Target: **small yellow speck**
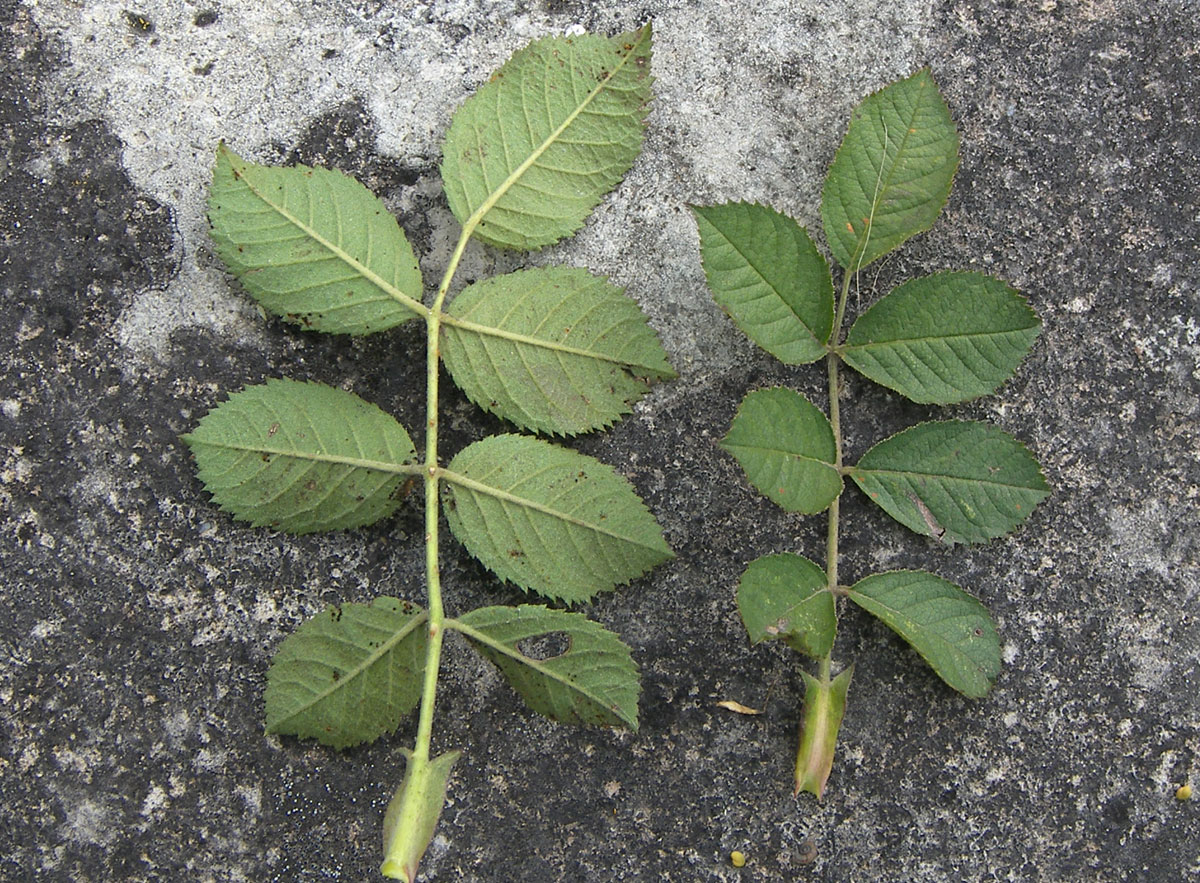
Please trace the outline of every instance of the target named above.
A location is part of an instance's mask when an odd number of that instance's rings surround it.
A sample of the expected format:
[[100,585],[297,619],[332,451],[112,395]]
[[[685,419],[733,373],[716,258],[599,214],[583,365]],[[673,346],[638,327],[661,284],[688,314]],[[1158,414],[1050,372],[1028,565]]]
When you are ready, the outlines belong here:
[[730,855],[730,861],[733,867],[737,868],[744,867],[746,860],[745,855],[740,851],[734,850]]
[[1190,785],[1186,783],[1178,788],[1175,794],[1176,800],[1185,801],[1190,799],[1192,795],[1192,789]]

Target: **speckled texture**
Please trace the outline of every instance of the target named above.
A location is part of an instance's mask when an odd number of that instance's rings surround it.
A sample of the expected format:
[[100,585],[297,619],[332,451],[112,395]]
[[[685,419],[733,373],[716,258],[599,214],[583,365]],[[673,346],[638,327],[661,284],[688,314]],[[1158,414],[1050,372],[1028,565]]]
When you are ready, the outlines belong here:
[[[426,865],[428,880],[1178,881],[1200,873],[1200,803],[1175,801],[1175,786],[1200,775],[1200,461],[1200,170],[1200,28],[1190,2],[900,2],[525,2],[105,2],[0,0],[0,442],[0,774],[0,879],[59,881],[316,881],[377,879],[379,821],[414,730],[344,754],[262,735],[261,686],[271,651],[300,620],[328,603],[388,593],[420,598],[421,511],[414,501],[387,523],[351,534],[289,538],[236,525],[211,507],[177,438],[228,390],[275,375],[339,383],[419,426],[413,379],[423,341],[412,326],[363,340],[317,337],[265,319],[222,274],[204,234],[203,192],[217,139],[258,160],[327,163],[357,175],[395,210],[434,281],[457,233],[436,177],[439,143],[453,107],[526,39],[579,27],[615,33],[654,18],[656,93],[643,157],[576,239],[529,258],[470,247],[463,281],[530,263],[578,263],[616,279],[644,305],[680,372],[614,431],[576,444],[628,473],[660,517],[679,558],[596,605],[592,615],[627,638],[645,672],[639,734],[556,727],[524,711],[495,674],[466,652],[449,653],[435,747],[467,749]],[[746,389],[787,382],[822,402],[822,371],[779,367],[737,334],[705,292],[687,202],[760,199],[816,227],[819,184],[853,105],[863,94],[922,64],[930,64],[960,125],[964,158],[946,214],[934,229],[864,275],[858,307],[913,273],[953,266],[996,272],[1023,289],[1046,323],[1032,357],[998,394],[949,413],[988,418],[1029,442],[1055,490],[1018,534],[987,546],[949,551],[911,536],[851,493],[844,504],[844,572],[850,580],[880,567],[924,566],[975,590],[996,613],[1008,664],[994,693],[975,703],[951,694],[878,624],[847,610],[836,658],[857,663],[838,761],[823,805],[789,792],[801,684],[794,655],[775,647],[749,648],[732,602],[737,575],[753,556],[785,548],[820,556],[823,519],[788,516],[752,493],[716,444]],[[864,380],[849,380],[842,409],[851,459],[885,434],[944,411],[905,404]],[[449,544],[445,568],[453,609],[518,598]],[[500,427],[451,390],[446,397],[447,451]],[[761,717],[737,716],[714,706],[726,698],[765,709]]]

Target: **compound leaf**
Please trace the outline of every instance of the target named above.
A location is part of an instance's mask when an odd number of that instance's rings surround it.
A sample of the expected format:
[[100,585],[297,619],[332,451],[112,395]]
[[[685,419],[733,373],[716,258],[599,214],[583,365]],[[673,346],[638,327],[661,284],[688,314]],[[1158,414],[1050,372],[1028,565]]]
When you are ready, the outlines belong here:
[[906,240],[932,226],[947,199],[958,162],[958,137],[951,115],[927,68],[888,86],[866,98],[853,112],[849,128],[827,175],[822,195],[821,212],[826,236],[832,252],[843,268],[853,272],[894,249]]
[[848,472],[861,489],[891,516],[915,531],[950,543],[980,543],[1005,534],[1027,517],[1049,490],[1036,461],[1020,442],[996,427],[970,421],[947,421],[920,424],[878,443]]
[[446,518],[454,534],[471,553],[498,576],[539,594],[573,603],[632,580],[672,556],[660,528],[628,481],[608,466],[588,456],[534,438],[517,435],[497,435],[472,444],[457,454],[443,473],[447,484]]
[[221,508],[239,519],[299,534],[321,530],[352,528],[372,523],[392,513],[400,505],[393,495],[417,455],[409,435],[399,423],[375,406],[346,391],[320,384],[276,379],[235,393],[204,417],[193,432],[182,437],[195,455],[199,478]]
[[518,51],[455,113],[443,147],[442,175],[451,210],[462,225],[480,239],[493,245],[526,250],[539,248],[573,234],[600,199],[624,176],[640,150],[650,90],[651,28],[647,27],[611,38],[594,35],[543,38]]
[[674,377],[660,343],[637,305],[612,283],[575,268],[543,268],[517,272],[476,283],[459,294],[449,308],[444,324],[443,356],[450,374],[472,401],[491,412],[530,430],[568,435],[608,426],[630,411],[632,403],[646,393],[650,380]]
[[210,232],[219,257],[264,309],[304,328],[333,333],[365,334],[390,328],[423,312],[421,275],[413,251],[401,229],[382,203],[360,183],[337,171],[304,167],[277,168],[248,163],[223,144],[219,148],[209,199]]
[[733,203],[693,208],[700,234],[700,249],[706,277],[714,298],[746,335],[785,364],[809,363],[823,357],[834,323],[834,299],[832,281],[827,263],[805,230],[797,222],[765,206],[746,203]]
[[745,397],[721,446],[736,458],[754,487],[786,510],[814,514],[825,509],[842,492],[842,479],[836,467],[836,448],[831,425],[825,415],[802,395],[786,388],[771,388],[751,392]]
[[352,603],[326,609],[304,623],[282,643],[271,664],[265,696],[267,732],[312,738],[338,749],[373,740],[395,729],[403,715],[412,710],[420,698],[427,642],[426,613],[414,605],[394,598],[381,597],[368,604]]
[[847,363],[872,379],[919,403],[950,404],[989,394],[1011,376],[1037,337],[1040,321],[1022,296],[1001,280],[971,272],[943,272],[904,283],[875,303],[852,325],[841,353]]
[[[533,605],[513,607],[498,606],[476,609],[446,625],[459,629],[482,655],[498,666],[507,680],[533,710],[558,722],[628,727],[636,731],[638,697],[640,688],[637,670],[629,649],[618,637],[582,615]],[[539,658],[521,645],[539,638],[557,638],[566,648],[546,658]]]
[[750,564],[741,578],[737,595],[739,611],[752,642],[756,644],[769,639],[780,639],[799,652],[820,658],[829,653],[835,639],[837,622],[833,595],[828,591],[826,574],[818,565],[806,558],[793,554],[785,553],[761,557]]
[[999,638],[988,612],[980,602],[955,585],[933,574],[919,571],[893,571],[868,576],[849,589],[848,596],[853,602],[878,618],[910,644],[948,685],[972,698],[982,697],[989,691],[1001,667]]

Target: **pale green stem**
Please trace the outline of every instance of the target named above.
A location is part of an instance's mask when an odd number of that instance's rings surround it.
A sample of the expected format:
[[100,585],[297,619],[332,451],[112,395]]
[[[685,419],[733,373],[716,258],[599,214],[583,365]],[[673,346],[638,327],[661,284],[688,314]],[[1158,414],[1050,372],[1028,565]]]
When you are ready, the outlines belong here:
[[440,587],[439,548],[439,503],[438,418],[441,308],[447,295],[452,280],[475,225],[470,223],[464,227],[444,274],[433,304],[426,316],[427,334],[427,360],[426,449],[424,466],[426,542],[426,581],[429,622],[429,636],[418,725],[413,755],[417,762],[428,760],[432,736],[432,728],[442,644],[444,612]]
[[[835,466],[840,473],[843,468],[843,450],[840,417],[839,382],[839,356],[835,350],[840,344],[845,313],[852,276],[847,272],[843,278],[827,360],[829,403],[829,417],[835,445]],[[839,494],[829,506],[826,551],[827,590],[836,595],[838,590],[839,534]],[[832,661],[830,652],[819,660],[819,676],[822,683],[830,683]]]

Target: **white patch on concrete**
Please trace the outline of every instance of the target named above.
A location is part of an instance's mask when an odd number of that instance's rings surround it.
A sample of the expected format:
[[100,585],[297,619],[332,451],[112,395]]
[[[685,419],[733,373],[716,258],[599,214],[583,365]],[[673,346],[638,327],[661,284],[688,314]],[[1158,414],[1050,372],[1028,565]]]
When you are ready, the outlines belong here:
[[[138,3],[137,10],[154,24],[153,34],[135,32],[124,20],[125,0],[38,0],[29,4],[38,26],[64,46],[70,61],[52,83],[63,124],[100,116],[124,143],[123,162],[136,186],[173,208],[179,235],[180,273],[164,291],[138,291],[113,332],[130,356],[147,363],[167,355],[173,331],[197,326],[252,343],[261,326],[245,299],[211,266],[203,205],[216,145],[222,138],[250,159],[273,159],[318,115],[358,95],[375,118],[380,153],[430,163],[440,159],[440,142],[454,109],[516,49],[536,36],[580,30],[578,23],[517,0],[491,2],[485,18],[472,0],[389,5],[375,13],[330,0],[218,4],[219,20],[203,28],[192,23],[197,7],[159,0]],[[684,203],[759,198],[817,227],[820,184],[853,107],[867,93],[920,65],[922,43],[931,19],[931,0],[879,4],[876,0],[832,0],[806,13],[789,0],[762,0],[749,17],[708,1],[662,9],[655,16],[655,90],[645,151],[624,183],[572,242],[549,249],[533,261],[571,262],[611,276],[643,304],[677,368],[689,381],[725,368],[750,347],[720,316],[702,279],[693,224]],[[595,8],[596,29],[614,33],[641,25],[635,6],[614,4]],[[683,394],[663,387],[656,402]]]

